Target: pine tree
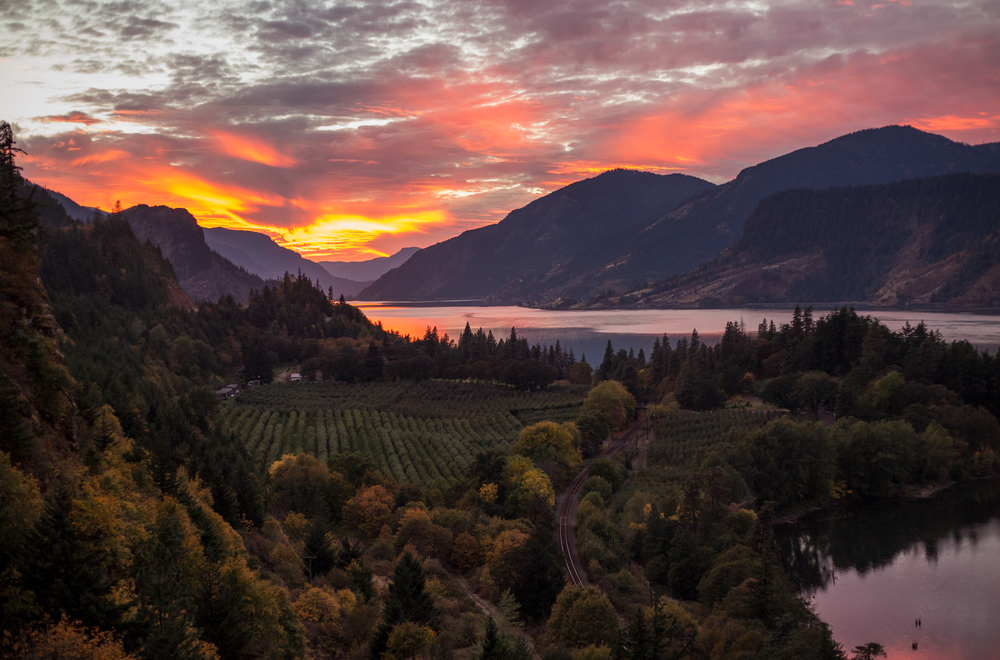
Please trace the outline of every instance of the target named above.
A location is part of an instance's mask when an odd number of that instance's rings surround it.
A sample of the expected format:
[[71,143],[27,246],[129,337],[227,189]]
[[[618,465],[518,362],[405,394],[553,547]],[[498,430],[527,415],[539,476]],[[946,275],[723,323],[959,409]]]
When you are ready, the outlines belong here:
[[480,646],[480,652],[476,660],[505,660],[506,657],[504,641],[495,620],[488,616],[485,621],[484,630],[484,636]]
[[0,238],[5,238],[20,242],[32,242],[40,226],[34,210],[39,206],[32,200],[34,189],[26,198],[21,196],[21,189],[25,185],[20,173],[20,167],[15,164],[15,154],[25,153],[16,147],[11,125],[3,120],[0,124]]
[[438,625],[438,614],[430,595],[425,589],[426,575],[419,561],[407,552],[396,567],[383,612],[383,621],[376,631],[370,645],[371,660],[380,660],[386,650],[390,632],[397,625],[407,621],[437,629]]
[[31,559],[28,573],[31,587],[45,611],[63,614],[88,626],[113,627],[119,624],[125,606],[114,604],[109,595],[115,579],[124,576],[116,574],[110,557],[100,544],[89,543],[79,535],[72,521],[73,501],[73,486],[67,481],[56,486],[47,498],[44,514],[35,529],[31,544]]

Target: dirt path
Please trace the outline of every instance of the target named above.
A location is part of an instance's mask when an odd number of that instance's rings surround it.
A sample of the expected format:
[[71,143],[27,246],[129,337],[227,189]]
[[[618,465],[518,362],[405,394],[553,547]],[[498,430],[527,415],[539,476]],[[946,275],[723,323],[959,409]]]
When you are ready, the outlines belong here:
[[[457,574],[453,574],[455,579],[467,595],[483,613],[491,617],[496,621],[503,621],[503,617],[494,605],[474,592],[471,587],[463,576]],[[512,630],[512,632],[521,636],[525,641],[531,653],[533,660],[540,660],[541,658],[535,647],[532,639],[522,630]]]

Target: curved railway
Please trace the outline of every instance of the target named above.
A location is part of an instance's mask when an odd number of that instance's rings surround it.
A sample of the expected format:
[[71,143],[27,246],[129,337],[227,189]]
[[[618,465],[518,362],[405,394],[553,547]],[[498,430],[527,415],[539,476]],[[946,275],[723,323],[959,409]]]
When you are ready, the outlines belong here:
[[[586,571],[581,565],[577,551],[574,526],[575,518],[575,511],[581,489],[588,476],[588,471],[585,467],[574,479],[563,495],[558,510],[558,537],[560,549],[563,555],[567,573],[574,585],[581,586],[588,586],[589,582]],[[642,421],[641,416],[624,434],[617,439],[602,453],[600,457],[608,457],[614,454],[633,438],[637,432]]]

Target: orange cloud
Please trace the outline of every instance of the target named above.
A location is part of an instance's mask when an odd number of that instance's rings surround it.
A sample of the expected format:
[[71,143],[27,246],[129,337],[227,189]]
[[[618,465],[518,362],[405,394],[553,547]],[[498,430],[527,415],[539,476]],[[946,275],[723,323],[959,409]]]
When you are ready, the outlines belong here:
[[219,141],[223,153],[241,159],[281,168],[289,168],[298,165],[297,159],[280,151],[261,139],[217,130],[208,132]]
[[[557,80],[537,77],[566,50],[544,50],[527,58],[517,70],[496,65],[475,73],[396,77],[359,90],[367,98],[346,104],[326,119],[308,115],[295,150],[275,137],[287,130],[285,123],[275,122],[266,140],[241,129],[214,129],[198,137],[199,115],[170,116],[173,110],[119,110],[113,117],[150,126],[149,132],[98,131],[78,116],[76,132],[36,139],[26,160],[28,177],[90,206],[161,204],[188,208],[203,225],[258,230],[311,258],[357,259],[388,253],[409,245],[423,246],[490,222],[552,190],[615,167],[690,174],[724,182],[749,165],[859,129],[901,122],[970,142],[994,141],[1000,131],[1000,116],[980,110],[996,107],[997,89],[981,82],[997,78],[991,36],[950,44],[839,52],[820,61],[798,60],[795,66],[770,64],[741,51],[740,39],[732,39],[733,52],[712,48],[701,73],[687,73],[686,60],[665,46],[662,55],[682,74],[647,83],[642,75],[624,81],[587,77],[588,68],[566,68]],[[587,89],[570,90],[575,71]],[[333,98],[318,97],[310,112]],[[172,121],[183,130],[161,130]],[[690,81],[711,75],[706,85]]]
[[102,163],[126,158],[130,155],[122,150],[111,149],[106,151],[89,154],[80,158],[73,160],[71,165],[75,167],[86,165],[92,165],[98,163]]
[[995,128],[1000,122],[1000,115],[990,116],[964,117],[948,115],[938,117],[919,119],[907,119],[906,122],[921,130],[936,132],[949,131],[959,131]]
[[54,115],[40,118],[42,122],[71,123],[76,123],[89,126],[94,124],[101,123],[101,120],[93,117],[86,113],[79,111],[74,111],[64,115]]

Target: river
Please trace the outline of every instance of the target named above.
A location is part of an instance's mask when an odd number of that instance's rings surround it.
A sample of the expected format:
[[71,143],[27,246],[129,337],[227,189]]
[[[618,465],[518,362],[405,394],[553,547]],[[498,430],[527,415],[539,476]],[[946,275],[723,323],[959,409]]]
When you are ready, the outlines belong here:
[[[474,332],[481,327],[486,331],[492,331],[498,339],[509,336],[512,326],[531,343],[552,344],[559,340],[564,349],[573,348],[576,359],[585,354],[591,364],[599,363],[610,338],[616,351],[621,348],[643,349],[648,358],[655,338],[667,334],[673,342],[697,329],[703,340],[713,343],[719,339],[728,321],[743,321],[749,331],[755,332],[762,319],[775,320],[776,324],[790,321],[792,310],[786,309],[626,310],[558,311],[509,306],[480,306],[459,301],[450,304],[442,303],[411,304],[366,302],[356,303],[372,321],[381,321],[385,328],[414,336],[422,336],[428,327],[437,327],[439,334],[448,334],[455,340],[468,322]],[[968,340],[978,348],[995,352],[1000,344],[1000,314],[982,314],[943,312],[858,311],[876,317],[892,330],[899,330],[907,322],[914,326],[922,320],[933,330],[939,330],[947,341]],[[818,319],[832,310],[815,307],[814,318]]]
[[[790,575],[803,587],[819,617],[830,624],[835,638],[850,652],[853,647],[870,642],[883,643],[891,660],[922,658],[933,660],[1000,660],[1000,480],[951,488],[927,500],[897,501],[837,512],[826,511],[778,535]],[[467,324],[492,331],[498,339],[509,335],[511,327],[532,343],[554,344],[557,339],[579,358],[585,353],[592,365],[600,361],[609,338],[615,349],[644,349],[648,357],[654,338],[667,334],[674,341],[696,329],[709,344],[717,340],[728,321],[743,321],[752,333],[763,318],[780,323],[790,321],[790,309],[642,310],[556,311],[516,307],[491,307],[460,302],[419,304],[359,303],[368,317],[402,333],[421,337],[429,326],[456,339]],[[979,348],[995,352],[1000,344],[1000,314],[891,311],[858,311],[877,318],[893,331],[923,321],[948,341],[967,340]],[[816,308],[813,315],[817,319],[831,310]]]
[[848,650],[871,641],[884,645],[890,660],[917,658],[932,660],[1000,660],[1000,479],[954,486],[928,499],[886,502],[838,511],[820,511],[789,529],[779,530],[778,541],[786,568],[810,601],[815,612],[830,625],[835,639]]

